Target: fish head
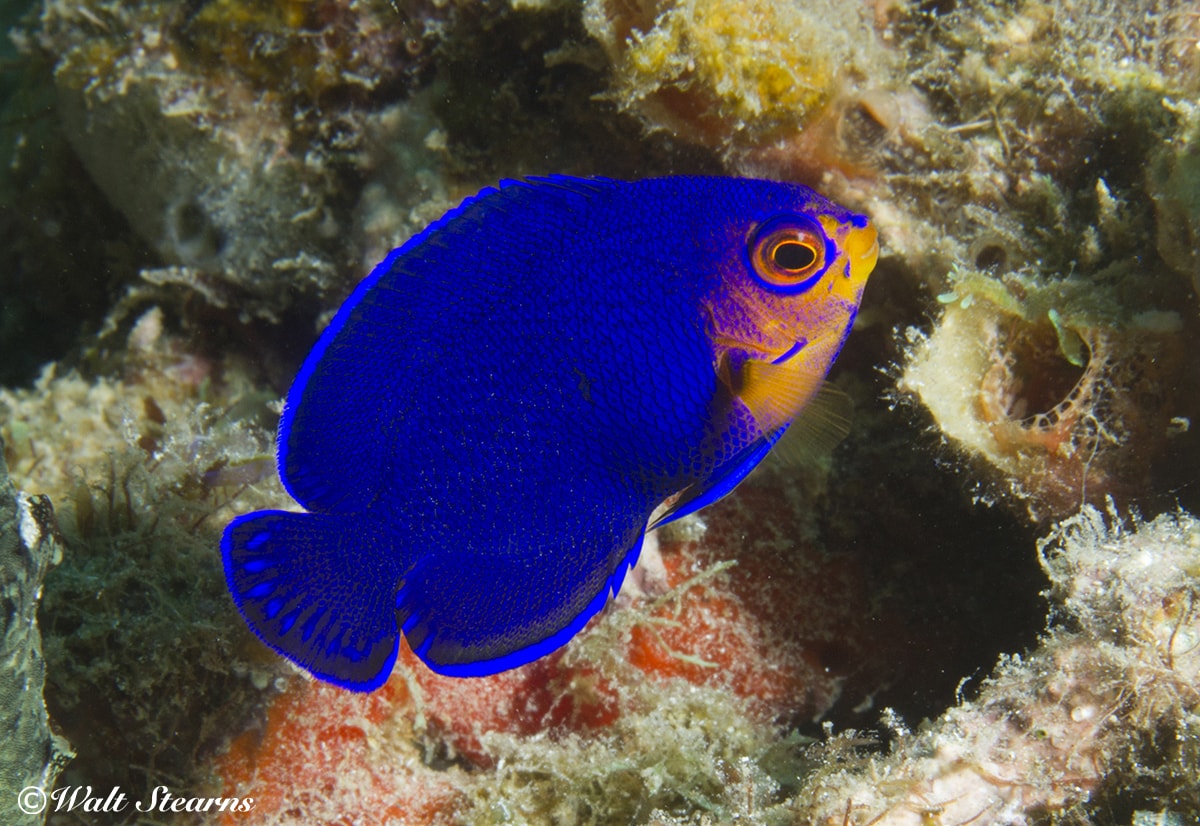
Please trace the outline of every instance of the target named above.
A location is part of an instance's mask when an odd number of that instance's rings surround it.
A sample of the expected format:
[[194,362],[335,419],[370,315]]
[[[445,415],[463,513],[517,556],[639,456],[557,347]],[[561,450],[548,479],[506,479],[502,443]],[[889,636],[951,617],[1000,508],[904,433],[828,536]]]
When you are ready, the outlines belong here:
[[856,316],[866,282],[878,259],[877,233],[867,217],[841,208],[807,189],[787,187],[800,193],[791,203],[770,203],[726,237],[732,250],[723,257],[721,282],[705,303],[717,374],[750,410],[760,430],[767,434],[790,422],[815,395],[842,346]]

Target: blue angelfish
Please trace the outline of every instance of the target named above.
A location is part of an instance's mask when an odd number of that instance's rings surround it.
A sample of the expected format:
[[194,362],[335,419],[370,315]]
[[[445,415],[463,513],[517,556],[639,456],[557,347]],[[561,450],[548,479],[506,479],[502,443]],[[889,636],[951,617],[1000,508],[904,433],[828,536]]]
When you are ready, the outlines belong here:
[[401,633],[430,669],[448,675],[485,675],[524,664],[563,645],[613,596],[639,552],[645,531],[725,496],[761,460],[815,394],[846,338],[879,249],[869,221],[796,184],[717,177],[668,177],[634,182],[550,177],[503,182],[470,198],[385,258],[343,304],[308,356],[288,394],[278,432],[278,468],[285,487],[306,512],[260,511],[236,518],[223,533],[222,552],[229,589],[247,623],[268,645],[320,679],[364,692],[382,685],[394,666]]

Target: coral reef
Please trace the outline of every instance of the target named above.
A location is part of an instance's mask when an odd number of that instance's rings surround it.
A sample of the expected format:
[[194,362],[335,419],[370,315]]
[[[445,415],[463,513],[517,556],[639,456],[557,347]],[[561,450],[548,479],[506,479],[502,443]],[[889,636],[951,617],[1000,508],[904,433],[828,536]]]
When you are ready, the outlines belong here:
[[1187,362],[1182,316],[1174,312],[1139,311],[1137,300],[1116,303],[1108,291],[1122,288],[1079,278],[1047,281],[1027,275],[1001,280],[973,272],[952,274],[951,290],[941,297],[946,307],[932,334],[910,330],[912,348],[898,389],[915,394],[929,409],[944,435],[973,454],[984,456],[999,473],[1004,495],[1025,503],[1033,519],[1061,518],[1088,502],[1113,494],[1127,504],[1152,487],[1156,461],[1167,453],[1174,414],[1196,388],[1178,380]]
[[603,45],[614,67],[614,86],[610,94],[621,107],[635,113],[647,125],[734,155],[793,135],[820,120],[834,104],[841,105],[886,79],[893,61],[877,35],[868,4],[767,0],[733,3],[709,1],[627,3],[616,0],[588,0],[583,14],[589,33]]
[[[207,817],[206,823],[1021,823],[1176,824],[1200,819],[1195,590],[1200,432],[1197,172],[1200,9],[1168,0],[944,0],[940,2],[503,2],[42,0],[17,32],[16,94],[5,114],[0,259],[0,434],[15,486],[53,499],[68,552],[46,579],[41,612],[49,714],[80,753],[58,782],[254,797],[253,811]],[[660,533],[617,601],[565,650],[517,671],[466,682],[430,675],[405,651],[389,684],[365,698],[301,680],[246,632],[223,590],[216,537],[233,513],[288,503],[274,476],[271,439],[280,397],[321,320],[384,251],[494,177],[547,172],[621,175],[721,171],[801,180],[873,217],[884,251],[835,379],[857,404],[852,435],[816,467],[767,467],[723,503]],[[44,739],[3,755],[45,767]],[[1043,629],[1039,558],[1051,583],[1052,625]],[[1170,515],[1126,522],[1093,509],[1110,496],[1116,511]]]
[[[1166,194],[1182,175],[1172,160],[1152,163],[1186,143],[1188,120],[1172,101],[1187,99],[1197,87],[1194,14],[1151,1],[1103,10],[1088,3],[1060,2],[960,9],[927,31],[929,61],[913,75],[932,116],[925,126],[905,133],[911,160],[885,153],[879,180],[933,205],[918,232],[900,225],[891,242],[947,304],[930,338],[915,336],[902,387],[917,394],[943,431],[970,455],[997,470],[1001,485],[1022,499],[1034,519],[1063,518],[1085,501],[1097,503],[1110,491],[1122,501],[1149,504],[1152,492],[1179,484],[1163,466],[1198,446],[1184,431],[1197,412],[1197,388],[1185,354],[1195,347],[1197,328],[1190,280],[1167,253],[1180,202]],[[957,336],[950,362],[938,347]],[[936,381],[937,371],[952,371],[957,384]],[[960,65],[955,73],[945,71],[946,59]],[[904,225],[916,223],[892,213]]]
[[160,257],[163,265],[145,274],[154,283],[184,284],[215,304],[273,317],[302,295],[335,290],[343,265],[356,262],[352,182],[363,154],[364,135],[419,79],[439,32],[435,6],[413,3],[397,21],[394,4],[364,0],[305,3],[272,2],[124,3],[64,3],[48,0],[27,46],[51,60],[58,109],[67,137],[97,185]]
[[888,754],[863,762],[847,756],[847,745],[836,738],[822,747],[821,766],[796,797],[798,818],[805,823],[882,824],[1026,823],[1035,815],[1053,818],[1084,811],[1088,800],[1101,810],[1119,797],[1150,799],[1185,818],[1195,817],[1200,808],[1195,779],[1200,767],[1200,699],[1196,687],[1200,671],[1200,618],[1195,605],[1197,574],[1200,570],[1200,522],[1186,514],[1164,515],[1149,523],[1126,524],[1089,506],[1054,529],[1039,545],[1040,558],[1051,580],[1055,607],[1050,628],[1040,645],[1027,655],[1006,657],[977,693],[913,735],[895,722],[896,738]]
[[262,661],[237,618],[230,614],[218,560],[211,551],[232,498],[253,482],[256,490],[242,492],[250,501],[279,489],[271,483],[273,460],[259,434],[274,418],[262,395],[238,380],[227,381],[214,363],[187,348],[160,309],[152,306],[133,325],[123,352],[124,374],[117,378],[85,378],[77,372],[48,368],[31,390],[0,390],[0,428],[13,477],[59,502],[58,521],[68,552],[44,585],[41,607],[47,669],[46,698],[52,717],[79,753],[62,780],[69,785],[119,786],[134,800],[168,777],[180,795],[202,781],[201,758],[223,744],[229,727],[241,724],[280,671],[274,663]]
[[[597,730],[566,719],[555,725],[531,712],[550,685],[564,678],[558,699],[586,697],[590,688],[577,670],[552,661],[528,668],[525,675],[459,684],[414,677],[418,662],[407,652],[397,678],[375,696],[350,696],[323,686],[302,686],[275,702],[262,737],[238,740],[220,766],[227,792],[253,796],[258,804],[252,817],[236,816],[236,822],[265,823],[334,822],[346,812],[355,812],[361,823],[638,822],[658,811],[749,812],[742,798],[755,787],[767,798],[779,788],[765,767],[770,765],[766,728],[746,716],[735,698],[713,688],[665,689],[647,684],[622,700],[623,710]],[[448,723],[461,726],[492,702],[511,708],[523,687],[536,689],[526,710],[529,731],[508,730],[508,725],[478,733],[469,764],[448,763],[436,727]],[[459,706],[454,710],[446,700],[433,704],[438,689],[447,689]],[[539,710],[554,720],[561,707]],[[407,685],[422,686],[418,696]]]
[[[1195,59],[1195,15],[1151,1],[1102,10],[1089,3],[1030,3],[988,7],[962,4],[930,26],[918,18],[906,23],[923,64],[909,75],[925,114],[902,127],[878,152],[874,182],[859,184],[866,197],[889,201],[878,212],[893,253],[945,305],[930,337],[914,333],[901,388],[916,394],[942,431],[982,467],[991,465],[1000,487],[1021,501],[1035,520],[1063,518],[1085,501],[1100,502],[1109,491],[1126,503],[1179,484],[1164,467],[1179,453],[1198,450],[1185,425],[1197,414],[1197,387],[1186,357],[1198,336],[1190,271],[1175,251],[1187,206],[1177,195],[1191,128],[1184,103],[1200,82]],[[921,204],[921,215],[907,214],[901,204]]]
[[51,790],[60,771],[74,755],[68,742],[50,730],[42,693],[46,672],[36,614],[46,572],[61,560],[62,550],[51,504],[45,496],[29,496],[15,489],[8,477],[0,439],[0,617],[0,720],[5,732],[4,748],[0,750],[0,798],[6,824],[37,824],[44,821],[36,799],[28,796],[29,787]]

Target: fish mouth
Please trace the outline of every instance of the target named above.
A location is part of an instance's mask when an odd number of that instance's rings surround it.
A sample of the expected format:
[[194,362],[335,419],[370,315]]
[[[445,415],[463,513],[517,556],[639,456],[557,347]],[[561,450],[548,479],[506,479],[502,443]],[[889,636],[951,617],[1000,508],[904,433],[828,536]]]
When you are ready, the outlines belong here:
[[839,247],[836,265],[845,277],[834,277],[829,280],[830,293],[856,305],[860,300],[866,281],[876,265],[879,254],[878,236],[875,227],[863,216],[854,216],[852,220],[842,223],[829,235]]
[[860,227],[854,226],[846,233],[842,242],[847,260],[847,277],[854,281],[865,280],[876,266],[879,253],[878,235],[873,225],[868,223]]

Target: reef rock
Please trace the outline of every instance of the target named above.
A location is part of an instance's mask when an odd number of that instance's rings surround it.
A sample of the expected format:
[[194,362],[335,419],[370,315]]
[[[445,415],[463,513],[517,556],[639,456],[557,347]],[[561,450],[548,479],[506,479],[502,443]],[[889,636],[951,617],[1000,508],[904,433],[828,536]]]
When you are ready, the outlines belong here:
[[798,823],[916,824],[1074,822],[1083,804],[1137,793],[1167,809],[1159,823],[1195,821],[1195,774],[1200,765],[1196,681],[1200,673],[1200,624],[1195,604],[1196,571],[1200,565],[1200,523],[1187,513],[1165,514],[1148,523],[1129,523],[1089,506],[1060,524],[1038,545],[1042,564],[1053,585],[1051,627],[1037,648],[1026,655],[1006,656],[977,693],[913,734],[894,721],[895,742],[889,753],[849,767],[837,758],[854,733],[823,747],[824,765],[806,783],[797,798]]
[[0,664],[0,725],[5,733],[4,747],[0,752],[0,798],[3,802],[6,824],[35,824],[43,822],[41,790],[51,789],[59,772],[74,755],[67,741],[51,732],[43,697],[45,667],[36,617],[44,576],[61,557],[51,505],[47,497],[27,495],[15,489],[8,477],[0,441]]

